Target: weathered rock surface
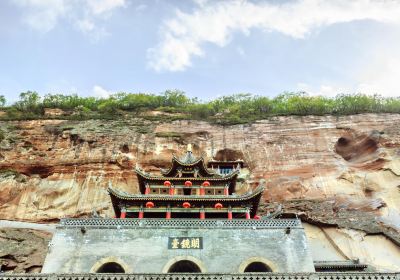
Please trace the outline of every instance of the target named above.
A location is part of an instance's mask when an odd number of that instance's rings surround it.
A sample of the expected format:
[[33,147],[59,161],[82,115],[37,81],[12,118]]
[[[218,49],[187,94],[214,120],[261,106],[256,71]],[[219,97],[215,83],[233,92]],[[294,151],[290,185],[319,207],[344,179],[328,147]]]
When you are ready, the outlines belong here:
[[[379,234],[375,236],[392,244],[400,245],[400,114],[367,114],[361,115],[337,117],[333,116],[277,117],[247,125],[219,126],[197,121],[177,121],[170,123],[149,122],[140,119],[119,121],[84,121],[80,122],[53,120],[2,122],[1,127],[4,137],[0,145],[0,219],[40,222],[50,222],[66,216],[71,217],[90,216],[94,210],[104,216],[113,216],[106,188],[109,184],[130,192],[137,192],[136,177],[131,168],[138,164],[147,171],[158,172],[159,168],[168,166],[172,153],[180,154],[188,143],[194,144],[194,153],[236,159],[241,156],[248,164],[252,174],[248,182],[250,187],[255,186],[263,178],[267,183],[267,190],[264,197],[265,201],[274,203],[266,206],[264,211],[270,211],[280,202],[286,212],[297,214],[306,221],[318,226],[329,225],[361,231],[365,234]],[[381,266],[383,270],[391,266]]]
[[400,248],[388,239],[380,235],[367,235],[365,232],[346,228],[338,229],[334,227],[319,227],[304,223],[306,233],[312,253],[314,261],[320,261],[357,260],[361,263],[369,265],[374,269],[386,271],[400,271]]
[[35,230],[2,228],[0,231],[0,270],[6,273],[10,271],[17,273],[36,273],[40,272],[47,252],[47,247],[51,237],[50,233]]

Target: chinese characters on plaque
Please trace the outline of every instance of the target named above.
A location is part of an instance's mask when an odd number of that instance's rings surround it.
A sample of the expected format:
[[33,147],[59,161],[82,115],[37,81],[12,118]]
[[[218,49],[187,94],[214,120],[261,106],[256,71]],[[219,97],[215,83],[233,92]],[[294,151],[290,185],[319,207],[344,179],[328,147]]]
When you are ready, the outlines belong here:
[[203,242],[202,237],[169,237],[168,242],[168,249],[203,249]]

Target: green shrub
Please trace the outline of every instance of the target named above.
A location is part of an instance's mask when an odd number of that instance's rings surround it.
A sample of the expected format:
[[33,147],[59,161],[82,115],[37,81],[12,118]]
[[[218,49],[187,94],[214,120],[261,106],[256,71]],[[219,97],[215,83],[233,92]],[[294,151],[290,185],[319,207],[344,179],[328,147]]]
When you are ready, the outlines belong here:
[[0,172],[0,176],[5,177],[12,177],[10,176],[16,177],[20,175],[21,174],[17,171],[12,169],[5,168],[7,169],[1,169]]
[[28,91],[20,94],[20,100],[14,104],[4,109],[8,114],[2,119],[9,119],[19,120],[44,118],[43,114],[44,108],[57,108],[75,112],[70,116],[60,116],[55,118],[78,120],[97,119],[117,119],[135,117],[144,111],[155,110],[175,114],[170,116],[166,114],[152,116],[146,115],[142,118],[154,121],[171,121],[183,119],[192,119],[209,121],[224,124],[235,124],[252,122],[257,120],[279,115],[296,115],[300,116],[311,115],[343,115],[365,113],[400,113],[400,97],[387,98],[377,95],[372,96],[363,94],[341,94],[335,97],[311,96],[304,92],[285,92],[273,98],[262,96],[256,96],[246,93],[223,96],[207,102],[201,101],[196,98],[188,98],[182,90],[168,90],[160,94],[138,93],[117,93],[107,98],[81,97],[77,95],[48,94],[42,99],[35,91]]

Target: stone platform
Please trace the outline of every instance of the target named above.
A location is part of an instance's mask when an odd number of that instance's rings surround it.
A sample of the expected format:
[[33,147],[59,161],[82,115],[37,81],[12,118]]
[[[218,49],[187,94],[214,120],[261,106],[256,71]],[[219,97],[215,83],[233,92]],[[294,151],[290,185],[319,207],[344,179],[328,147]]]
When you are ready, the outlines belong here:
[[194,274],[121,274],[0,274],[0,280],[400,280],[400,273],[375,273],[358,272],[354,273],[255,273],[233,274],[202,274],[198,273]]
[[119,265],[120,272],[131,273],[161,273],[174,272],[172,268],[178,263],[187,262],[196,267],[196,272],[206,273],[241,273],[248,270],[248,265],[259,264],[265,265],[269,269],[262,271],[283,272],[314,272],[314,266],[304,230],[299,219],[236,220],[162,219],[65,219],[60,222],[49,246],[49,250],[42,271],[44,273],[82,273],[113,272],[117,271],[100,271],[101,267],[108,264]]

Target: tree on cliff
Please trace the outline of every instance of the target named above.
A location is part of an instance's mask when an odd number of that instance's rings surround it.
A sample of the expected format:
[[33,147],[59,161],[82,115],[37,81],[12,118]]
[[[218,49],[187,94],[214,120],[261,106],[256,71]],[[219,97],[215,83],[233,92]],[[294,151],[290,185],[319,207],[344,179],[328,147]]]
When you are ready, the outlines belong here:
[[4,107],[6,103],[6,97],[5,99],[4,95],[0,95],[0,107]]
[[34,91],[28,91],[26,92],[22,92],[19,97],[20,97],[20,100],[13,105],[18,109],[18,110],[29,113],[37,113],[35,114],[41,113],[42,109],[42,107],[40,101],[40,97],[38,93]]

